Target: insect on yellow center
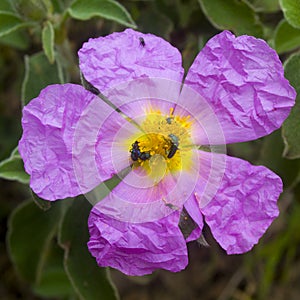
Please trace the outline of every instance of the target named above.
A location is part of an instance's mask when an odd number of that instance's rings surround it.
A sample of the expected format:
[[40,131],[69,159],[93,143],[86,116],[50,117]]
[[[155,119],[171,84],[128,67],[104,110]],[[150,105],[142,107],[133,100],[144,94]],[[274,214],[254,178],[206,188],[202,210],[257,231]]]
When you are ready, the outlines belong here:
[[170,109],[170,115],[164,115],[159,111],[151,111],[147,116],[141,125],[141,127],[143,134],[138,136],[133,139],[129,150],[133,168],[142,167],[150,175],[161,177],[162,173],[179,171],[183,168],[188,168],[191,162],[191,145],[190,130],[192,123],[189,116],[182,117],[173,115],[173,109]]

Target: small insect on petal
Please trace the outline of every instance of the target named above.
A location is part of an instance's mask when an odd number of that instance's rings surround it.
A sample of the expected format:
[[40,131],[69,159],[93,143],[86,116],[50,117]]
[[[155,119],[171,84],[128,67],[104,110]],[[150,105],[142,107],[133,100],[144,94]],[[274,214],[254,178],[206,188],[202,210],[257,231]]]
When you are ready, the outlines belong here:
[[171,143],[171,147],[167,157],[170,158],[172,158],[175,154],[178,149],[179,144],[179,140],[177,136],[173,134],[169,134],[169,138],[170,138],[172,145]]
[[136,141],[133,145],[132,143],[131,158],[133,161],[137,161],[141,154],[140,150],[139,149],[138,142]]
[[166,122],[169,124],[171,124],[173,119],[172,117],[168,117],[167,119],[166,117]]
[[178,147],[174,144],[172,144],[172,145],[169,152],[167,157],[170,158],[172,158],[175,154],[178,149]]
[[144,161],[150,158],[151,156],[149,152],[141,152],[140,156],[138,157],[143,161]]
[[139,37],[140,45],[140,46],[145,47],[146,44],[144,39],[141,37]]
[[139,143],[140,142],[136,141],[132,144],[131,148],[132,147],[130,151],[131,153],[131,159],[134,161],[138,161],[138,159],[144,161],[150,158],[151,156],[149,151],[143,152],[141,152],[139,147]]

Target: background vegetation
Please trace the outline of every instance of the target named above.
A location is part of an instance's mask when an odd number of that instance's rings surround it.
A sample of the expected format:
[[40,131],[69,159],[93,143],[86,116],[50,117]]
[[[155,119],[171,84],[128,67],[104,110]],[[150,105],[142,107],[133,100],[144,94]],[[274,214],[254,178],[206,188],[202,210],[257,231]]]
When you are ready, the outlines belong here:
[[300,89],[300,0],[150,0],[146,1],[82,0],[1,0],[0,5],[0,159],[0,250],[0,299],[115,299],[119,297],[126,300],[141,299],[205,299],[240,299],[293,299],[298,300],[300,296],[300,183],[300,98],[281,130],[259,140],[227,146],[229,154],[246,159],[254,164],[263,164],[282,176],[285,188],[279,202],[281,214],[254,249],[245,255],[227,256],[212,238],[209,229],[205,227],[205,234],[211,246],[207,249],[194,242],[189,244],[190,263],[186,270],[179,273],[159,271],[150,276],[136,278],[126,276],[115,270],[99,269],[87,251],[86,244],[88,237],[86,220],[90,209],[89,203],[80,197],[50,204],[40,199],[30,191],[27,184],[29,179],[16,148],[21,132],[20,120],[22,106],[38,95],[41,89],[51,83],[80,82],[77,55],[77,51],[88,38],[101,36],[130,27],[164,37],[181,51],[186,71],[208,39],[223,29],[232,30],[236,35],[249,34],[264,39],[277,51],[285,65],[286,76],[299,93]]

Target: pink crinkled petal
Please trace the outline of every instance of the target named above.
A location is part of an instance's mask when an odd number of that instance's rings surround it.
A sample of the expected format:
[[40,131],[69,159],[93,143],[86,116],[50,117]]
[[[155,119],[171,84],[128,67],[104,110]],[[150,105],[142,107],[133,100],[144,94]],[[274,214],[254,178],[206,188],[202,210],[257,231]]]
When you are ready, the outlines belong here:
[[118,112],[115,112],[103,123],[98,135],[96,144],[94,145],[95,149],[94,149],[96,157],[95,157],[97,164],[98,171],[102,180],[107,180],[131,165],[130,157],[130,153],[129,150],[131,145],[127,146],[129,138],[135,134],[142,133],[137,127],[123,118]]
[[19,144],[19,152],[24,161],[24,165],[26,172],[30,174],[30,186],[37,195],[44,199],[51,200],[62,199],[68,197],[75,196],[81,193],[80,189],[77,183],[72,164],[72,140],[76,125],[82,112],[95,96],[91,93],[85,90],[82,86],[71,84],[66,84],[62,85],[51,85],[42,90],[39,96],[24,107],[22,120],[23,134]]
[[115,188],[106,190],[105,197],[99,202],[101,198],[97,200],[97,196],[104,187],[100,186],[91,192],[91,196],[96,200],[91,202],[96,203],[98,211],[117,220],[124,222],[134,223],[153,222],[172,214],[174,210],[181,211],[184,204],[194,189],[195,183],[195,175],[191,176],[188,172],[183,172],[179,174],[167,174],[159,181],[155,183],[152,178],[147,175],[143,170],[136,169],[129,172]]
[[179,212],[175,212],[170,215],[155,222],[138,223],[136,224],[119,221],[99,212],[95,206],[90,214],[88,223],[90,234],[90,239],[88,243],[88,248],[92,255],[96,258],[98,265],[104,267],[109,266],[117,269],[128,275],[139,276],[152,273],[155,269],[165,269],[173,272],[177,272],[185,268],[188,262],[186,243],[178,227]]
[[77,180],[83,195],[88,192],[93,188],[122,171],[130,165],[129,157],[130,153],[129,151],[131,144],[126,143],[127,139],[140,130],[110,106],[104,103],[102,99],[95,97],[82,113],[80,118],[77,122],[76,129],[73,134],[72,155],[73,161],[72,161]]
[[275,51],[269,47],[265,41],[249,36],[236,37],[228,31],[224,31],[211,39],[197,56],[186,77],[185,84],[191,86],[210,102],[221,124],[227,143],[231,143],[252,140],[268,134],[281,126],[282,122],[286,119],[294,102],[296,95],[295,91],[284,77],[283,67]]
[[119,84],[122,82],[133,80],[142,77],[156,77],[168,79],[181,82],[183,77],[184,71],[182,65],[182,61],[180,52],[163,39],[151,34],[145,34],[129,29],[122,32],[116,32],[107,36],[88,40],[78,52],[80,64],[80,68],[86,80],[102,92],[111,87]]
[[174,110],[174,115],[184,115],[192,119],[193,119],[193,125],[191,128],[191,134],[194,144],[203,145],[225,145],[226,143],[222,127],[216,114],[209,101],[203,97],[194,89],[190,85],[184,84],[181,87],[181,92],[176,106]]
[[[143,77],[137,79],[126,81],[112,87],[112,88],[105,91],[105,96],[117,107],[125,114],[129,117],[133,119],[139,124],[141,124],[141,117],[145,116],[145,114],[155,110],[159,111],[163,114],[170,115],[170,108],[176,106],[182,86],[182,82],[180,82],[168,79],[148,77]],[[193,90],[194,94],[198,94]]]
[[[184,204],[185,209],[196,224],[195,228],[187,238],[186,240],[187,242],[195,240],[199,238],[202,232],[203,226],[203,218],[201,210],[201,207],[205,207],[215,196],[218,191],[221,182],[224,175],[225,169],[225,160],[226,156],[211,152],[198,151],[198,155],[197,157],[199,166],[197,180],[192,193]],[[196,165],[196,158],[195,160],[194,160]]]
[[282,190],[282,181],[278,176],[268,169],[262,166],[254,166],[243,160],[227,156],[226,164],[226,170],[218,192],[212,201],[207,204],[201,211],[205,217],[205,221],[210,227],[213,235],[220,245],[225,249],[228,254],[237,254],[249,251],[258,241],[279,213],[277,205],[277,201]]

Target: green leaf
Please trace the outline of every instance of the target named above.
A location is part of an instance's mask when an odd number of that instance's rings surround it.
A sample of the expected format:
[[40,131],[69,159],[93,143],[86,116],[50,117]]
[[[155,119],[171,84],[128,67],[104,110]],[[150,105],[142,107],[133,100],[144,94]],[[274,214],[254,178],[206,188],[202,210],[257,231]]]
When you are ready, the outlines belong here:
[[65,2],[67,1],[57,0],[52,0],[53,10],[54,12],[61,13],[63,12],[65,7]]
[[59,238],[59,242],[65,250],[65,268],[71,282],[80,299],[94,300],[103,299],[109,300],[119,298],[107,275],[106,269],[98,266],[96,261],[88,251],[87,244],[89,237],[87,224],[89,213],[92,207],[86,199],[82,197],[77,197],[72,205],[67,212],[61,225]]
[[300,29],[300,1],[298,0],[280,0],[280,5],[286,19],[289,23],[292,26]]
[[234,31],[238,35],[245,34],[249,34],[254,36],[261,37],[263,33],[262,31],[262,27],[257,16],[256,16],[254,12],[249,5],[242,1],[232,0],[213,0],[198,0],[204,13],[208,19],[216,28],[221,30],[225,30],[225,29]]
[[51,201],[45,200],[41,198],[37,195],[31,190],[32,198],[35,203],[41,210],[46,211],[51,208]]
[[30,22],[26,22],[24,21],[18,16],[13,13],[4,11],[0,11],[0,37],[2,37],[21,28],[22,28],[34,25],[34,23]]
[[61,83],[60,73],[59,66],[55,63],[56,64],[51,64],[43,52],[38,53],[31,56],[25,56],[25,76],[22,85],[22,99],[23,105],[27,104],[30,100],[38,96],[41,90],[48,85],[57,83]]
[[289,80],[290,84],[294,87],[297,93],[296,104],[292,109],[290,114],[283,124],[282,129],[282,135],[284,140],[285,146],[284,150],[283,155],[289,159],[300,158],[300,124],[299,120],[300,112],[300,71],[299,73],[300,67],[300,53],[298,53],[293,55],[286,61],[285,66],[285,77]]
[[14,11],[10,3],[10,0],[1,0],[0,3],[0,11],[13,12],[14,12]]
[[[286,271],[291,269],[295,264],[295,261],[287,258],[291,254],[291,250],[296,254],[298,250],[300,241],[299,226],[300,207],[298,201],[291,201],[288,210],[282,209],[278,220],[276,234],[271,235],[267,244],[259,243],[256,248],[256,252],[264,262],[264,268],[263,275],[260,279],[261,283],[260,294],[258,299],[270,299],[268,292],[269,292],[270,288],[274,287],[274,281],[276,281],[276,276],[278,276],[278,268],[280,268],[280,276],[285,273],[285,275],[280,279],[288,278]],[[283,194],[282,202],[286,201],[290,196],[287,192]],[[282,226],[278,226],[280,222]],[[297,266],[295,266],[296,270]]]
[[116,1],[112,0],[88,0],[90,1],[82,0],[76,0],[71,6],[68,11],[71,16],[72,17],[79,20],[88,20],[94,17],[100,17],[117,22],[126,26],[137,28],[135,23],[126,9],[120,4]]
[[28,19],[36,21],[41,21],[45,19],[53,13],[53,8],[52,1],[50,0],[11,0],[11,3],[17,13],[25,19]]
[[14,31],[1,37],[0,40],[0,44],[6,45],[22,50],[24,50],[28,48],[30,43],[29,40],[28,36],[24,30],[17,30],[19,31]]
[[[54,9],[53,4],[53,0],[44,0],[40,1],[36,1],[38,2],[36,3],[42,2],[45,8],[46,8],[47,14],[51,14],[49,15],[53,14]],[[35,4],[36,2],[35,0],[34,0]]]
[[15,148],[10,157],[0,163],[0,178],[6,179],[9,180],[15,180],[25,184],[28,184],[30,179],[29,175],[25,172],[24,167],[23,160]]
[[283,19],[278,25],[275,31],[274,41],[274,45],[276,50],[279,54],[296,49],[300,46],[300,29],[297,29],[291,26],[287,21]]
[[55,59],[54,48],[54,30],[51,22],[47,21],[45,24],[45,25],[42,32],[42,40],[43,48],[44,52],[48,59],[51,64],[54,63]]
[[40,279],[33,287],[34,292],[39,295],[43,297],[66,297],[75,293],[64,269],[63,262],[64,252],[53,240],[50,246],[46,260]]
[[31,283],[35,283],[39,282],[40,278],[47,256],[51,241],[57,231],[57,227],[63,211],[61,208],[61,203],[58,202],[53,205],[51,209],[45,212],[41,211],[31,200],[22,204],[14,210],[9,220],[7,237],[8,249],[12,260],[16,268],[22,277]]
[[282,157],[282,153],[284,148],[284,145],[281,136],[280,130],[276,130],[276,131],[262,139],[262,144],[259,150],[260,152],[256,164],[261,165],[259,164],[266,166],[280,176],[282,179],[285,187],[289,186],[294,183],[294,182],[297,177],[300,164],[300,160],[294,160],[292,161],[288,159]]
[[271,13],[276,12],[280,10],[279,0],[249,0],[245,1],[251,6],[253,7],[253,8],[256,12],[260,12]]
[[[139,26],[139,30],[143,32],[150,32],[157,35],[165,38],[168,39],[170,38],[170,34],[172,31],[174,27],[173,23],[170,20],[165,14],[162,14],[159,10],[152,8],[150,8],[145,11],[142,11],[137,21],[138,21]],[[155,22],[152,21],[155,20]]]

